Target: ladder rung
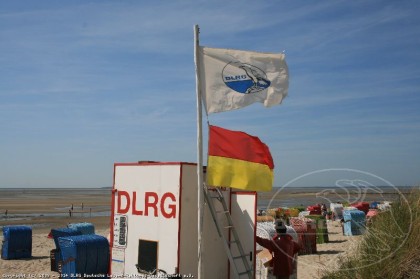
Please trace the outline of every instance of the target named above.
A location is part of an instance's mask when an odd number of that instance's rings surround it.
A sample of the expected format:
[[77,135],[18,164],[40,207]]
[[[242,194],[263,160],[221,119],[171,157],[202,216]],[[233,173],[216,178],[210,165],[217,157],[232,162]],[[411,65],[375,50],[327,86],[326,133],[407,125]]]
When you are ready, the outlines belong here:
[[245,255],[240,255],[232,258],[234,259],[237,260],[235,259],[245,258],[249,256],[249,254]]
[[250,273],[252,270],[249,270],[242,272],[237,275],[241,276],[242,276],[242,275]]
[[231,213],[227,210],[225,211],[216,211],[216,213],[225,213],[223,214]]
[[226,229],[231,228],[232,228],[234,227],[230,225],[228,226],[223,227]]
[[232,240],[234,241],[229,241],[229,244],[234,244],[238,242],[237,240]]

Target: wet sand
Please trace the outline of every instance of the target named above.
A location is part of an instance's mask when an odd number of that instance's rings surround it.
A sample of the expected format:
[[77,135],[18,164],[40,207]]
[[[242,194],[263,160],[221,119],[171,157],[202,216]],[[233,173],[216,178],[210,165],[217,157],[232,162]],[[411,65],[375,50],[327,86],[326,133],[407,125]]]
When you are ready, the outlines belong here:
[[[104,228],[108,228],[110,223],[111,195],[111,191],[102,189],[98,190],[62,189],[27,189],[23,190],[0,190],[0,228],[6,225],[28,225],[32,226],[34,231],[48,231],[52,228],[65,226],[69,223],[86,222],[94,223],[99,227]],[[71,210],[71,218],[68,211]],[[5,213],[7,209],[7,217]],[[73,210],[70,209],[73,205]]]

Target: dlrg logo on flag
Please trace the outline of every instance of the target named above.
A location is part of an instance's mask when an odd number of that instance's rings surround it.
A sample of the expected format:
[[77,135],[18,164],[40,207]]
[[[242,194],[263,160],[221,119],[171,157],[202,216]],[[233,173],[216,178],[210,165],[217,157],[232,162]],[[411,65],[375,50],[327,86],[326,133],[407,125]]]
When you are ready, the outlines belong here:
[[269,87],[271,83],[267,78],[265,72],[258,68],[252,65],[247,64],[238,62],[233,62],[226,65],[223,70],[222,75],[225,83],[228,87],[237,92],[247,94],[251,94],[259,92]]
[[199,47],[199,61],[200,89],[203,95],[207,113],[221,112],[241,108],[249,105],[255,102],[261,102],[267,107],[280,104],[287,94],[288,88],[288,71],[284,54],[276,54],[213,48]]

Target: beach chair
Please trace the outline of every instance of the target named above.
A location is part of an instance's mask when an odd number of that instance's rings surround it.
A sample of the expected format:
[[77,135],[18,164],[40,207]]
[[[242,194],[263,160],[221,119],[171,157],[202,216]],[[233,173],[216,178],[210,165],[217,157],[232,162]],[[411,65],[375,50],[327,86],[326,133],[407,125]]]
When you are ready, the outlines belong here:
[[308,218],[302,217],[293,217],[289,219],[291,225],[298,235],[301,248],[298,255],[317,254],[316,230],[316,226],[314,220]]
[[3,229],[3,241],[1,249],[1,258],[5,260],[28,258],[32,258],[32,228],[28,226],[4,226]]
[[95,229],[93,224],[91,223],[84,222],[82,223],[72,223],[68,224],[68,228],[76,229],[76,230],[80,231],[82,235],[88,235],[95,234]]
[[316,240],[317,244],[321,244],[329,242],[328,230],[327,226],[326,219],[324,216],[320,215],[309,215],[305,217],[314,220],[316,227]]
[[50,234],[53,239],[56,246],[56,249],[51,250],[50,253],[50,265],[51,271],[61,272],[61,261],[62,263],[61,253],[59,247],[59,239],[60,237],[64,237],[80,235],[82,234],[81,232],[73,228],[54,228],[53,230],[52,228]]
[[365,230],[366,222],[366,217],[364,212],[356,209],[357,210],[345,210],[343,214],[344,220],[344,235],[348,236],[359,235],[364,234]]
[[85,274],[91,275],[97,278],[107,278],[107,271],[108,273],[110,255],[109,252],[109,245],[108,241],[105,237],[97,235],[78,235],[80,236],[59,237],[59,247],[61,254],[62,261],[61,272],[61,278],[73,279],[80,278],[78,275]]

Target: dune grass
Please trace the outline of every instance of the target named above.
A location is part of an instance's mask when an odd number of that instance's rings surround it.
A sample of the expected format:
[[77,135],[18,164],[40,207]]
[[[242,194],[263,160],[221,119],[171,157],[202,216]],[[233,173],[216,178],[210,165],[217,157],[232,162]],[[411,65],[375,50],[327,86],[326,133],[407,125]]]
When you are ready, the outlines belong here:
[[420,189],[416,189],[411,194],[399,197],[398,201],[394,202],[390,210],[383,212],[376,216],[369,225],[365,235],[356,250],[354,254],[346,258],[341,259],[339,269],[335,271],[327,271],[322,278],[324,279],[359,278],[420,278]]

